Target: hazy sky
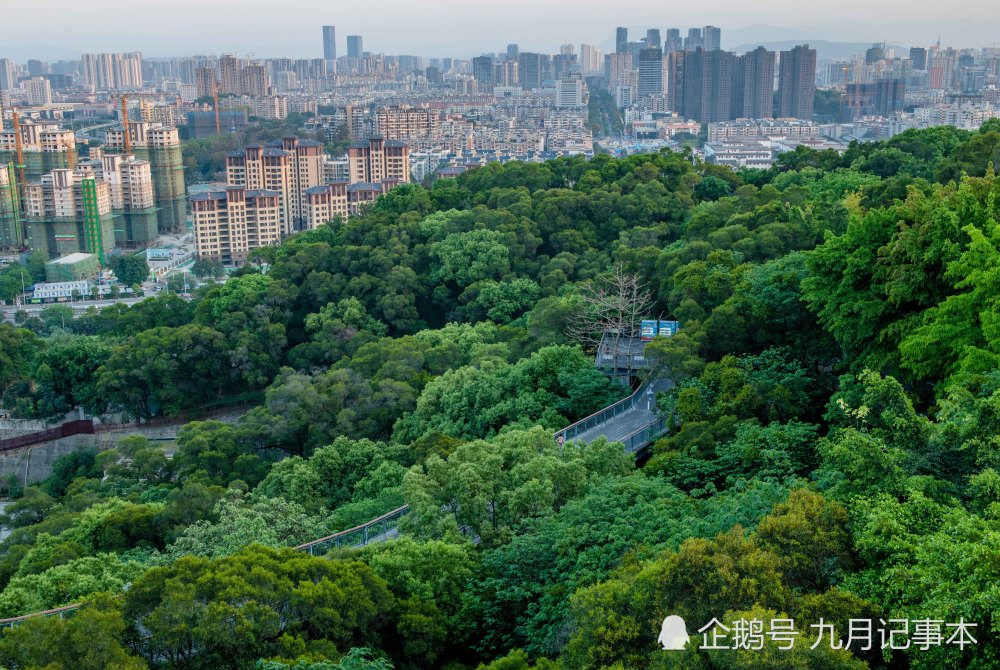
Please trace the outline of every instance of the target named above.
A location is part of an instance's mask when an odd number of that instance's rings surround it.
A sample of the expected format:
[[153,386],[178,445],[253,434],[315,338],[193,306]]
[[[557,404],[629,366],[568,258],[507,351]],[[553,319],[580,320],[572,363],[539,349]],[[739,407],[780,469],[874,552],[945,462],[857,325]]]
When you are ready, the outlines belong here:
[[723,46],[732,47],[749,42],[792,39],[899,43],[903,45],[934,43],[940,30],[944,45],[979,47],[1000,41],[1000,2],[989,0],[951,0],[946,3],[929,0],[842,0],[820,4],[812,0],[706,0],[670,3],[651,0],[391,0],[361,2],[354,0],[183,0],[153,3],[142,0],[0,0],[0,55],[23,59],[29,54],[48,59],[72,57],[80,52],[140,50],[147,56],[232,52],[262,56],[320,57],[322,52],[320,26],[328,23],[337,26],[339,54],[346,52],[345,35],[362,34],[366,51],[427,56],[470,56],[481,52],[502,50],[509,41],[517,43],[525,50],[557,51],[559,44],[585,42],[605,47],[613,43],[614,26],[627,25],[638,35],[640,29],[716,25],[723,29]]

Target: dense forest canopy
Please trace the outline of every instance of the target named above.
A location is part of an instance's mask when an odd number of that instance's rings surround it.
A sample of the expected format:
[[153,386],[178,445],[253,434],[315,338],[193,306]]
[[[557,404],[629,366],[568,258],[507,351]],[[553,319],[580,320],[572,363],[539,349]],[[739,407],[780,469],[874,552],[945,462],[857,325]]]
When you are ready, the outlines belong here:
[[[337,221],[262,251],[225,283],[201,288],[190,303],[170,294],[73,318],[56,310],[0,328],[0,390],[4,407],[23,419],[55,417],[74,407],[144,419],[190,415],[235,397],[258,401],[235,422],[193,421],[182,427],[172,456],[140,435],[125,437],[109,452],[80,451],[59,460],[47,481],[21,489],[12,480],[4,524],[13,530],[0,545],[0,617],[83,601],[73,616],[37,618],[2,632],[0,666],[7,668],[517,669],[680,668],[992,668],[999,664],[1000,535],[1000,179],[1000,122],[989,122],[977,133],[937,127],[851,148],[842,155],[798,149],[766,171],[735,172],[676,153],[490,165],[433,185],[397,187],[363,216]],[[676,384],[656,401],[670,428],[640,466],[615,443],[556,444],[551,433],[628,393],[595,369],[592,356],[566,336],[583,303],[584,286],[619,264],[650,286],[655,313],[681,321],[681,332],[646,349]],[[771,638],[755,650],[663,652],[655,640],[667,613],[684,617],[691,633],[708,621],[793,619],[803,642],[823,620],[842,634],[852,619],[973,622],[974,645],[941,644],[865,650],[801,644],[786,652]],[[290,548],[404,506],[401,539],[313,557]],[[0,286],[33,271],[5,269]]]

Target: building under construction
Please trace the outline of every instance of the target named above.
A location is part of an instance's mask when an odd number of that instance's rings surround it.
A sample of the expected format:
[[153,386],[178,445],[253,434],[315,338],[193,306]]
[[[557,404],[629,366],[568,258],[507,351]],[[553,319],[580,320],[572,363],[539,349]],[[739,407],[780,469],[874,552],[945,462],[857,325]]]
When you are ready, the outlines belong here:
[[77,164],[76,175],[91,174],[109,185],[114,219],[114,236],[117,246],[134,248],[151,246],[158,234],[159,209],[156,205],[150,163],[130,155],[116,154],[104,154],[100,149],[92,149],[88,159]]
[[18,251],[26,245],[25,233],[20,214],[20,201],[16,171],[14,163],[0,164],[0,251]]
[[[155,206],[157,210],[158,233],[174,233],[183,231],[186,227],[186,191],[181,143],[177,129],[143,121],[127,121],[130,133],[126,139],[123,128],[111,128],[106,131],[105,148],[108,153],[130,154],[136,159],[149,162]],[[129,242],[139,242],[130,238]]]
[[49,259],[76,253],[95,254],[102,266],[115,244],[114,222],[110,185],[92,175],[77,174],[67,169],[57,169],[24,187],[25,222],[27,226],[29,246],[44,253]]
[[75,135],[72,131],[63,129],[53,124],[36,123],[27,120],[18,123],[16,128],[0,129],[0,164],[14,163],[18,165],[18,135],[20,135],[20,149],[23,160],[23,177],[19,175],[26,183],[40,179],[44,175],[56,169],[72,169],[76,156]]

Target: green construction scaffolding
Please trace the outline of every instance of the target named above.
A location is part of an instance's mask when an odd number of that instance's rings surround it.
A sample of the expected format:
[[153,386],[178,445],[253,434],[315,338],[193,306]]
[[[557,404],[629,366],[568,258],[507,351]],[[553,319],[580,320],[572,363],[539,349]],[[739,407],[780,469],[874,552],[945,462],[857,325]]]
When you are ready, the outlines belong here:
[[102,267],[105,265],[102,223],[98,207],[95,181],[91,179],[84,179],[81,183],[83,200],[85,240],[86,248],[89,253],[96,255]]
[[6,183],[0,191],[0,249],[21,249],[25,244],[25,235],[20,213],[20,201],[19,190],[14,163],[8,163],[0,167],[0,170],[4,170],[7,176]]

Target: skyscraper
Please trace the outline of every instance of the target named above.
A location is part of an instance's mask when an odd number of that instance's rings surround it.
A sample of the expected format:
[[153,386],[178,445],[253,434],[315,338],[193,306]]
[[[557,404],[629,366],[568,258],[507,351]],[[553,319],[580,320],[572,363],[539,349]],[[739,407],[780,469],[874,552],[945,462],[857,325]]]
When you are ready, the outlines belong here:
[[742,100],[734,100],[734,104],[740,103],[741,109],[733,116],[757,119],[773,118],[774,78],[774,72],[776,56],[775,52],[769,51],[762,46],[740,57],[741,72],[737,72],[737,77],[742,85]]
[[717,50],[721,48],[721,29],[713,26],[705,26],[702,31],[703,48],[707,51]]
[[540,88],[542,79],[542,62],[541,55],[537,53],[523,52],[519,56],[519,78],[522,89],[527,90],[531,90]]
[[328,71],[332,71],[337,58],[336,43],[336,31],[335,26],[322,26],[323,44],[323,48],[324,58],[327,62]]
[[625,27],[618,27],[616,30],[616,53],[626,53],[628,48],[628,29]]
[[799,45],[789,51],[782,51],[780,55],[779,72],[779,88],[778,92],[779,106],[778,113],[780,118],[790,118],[811,119],[814,107],[816,62],[817,52],[806,45]]
[[734,54],[720,50],[708,51],[698,48],[692,51],[687,50],[671,53],[669,61],[668,92],[668,107],[688,119],[706,123],[731,119],[734,111],[733,97],[737,81],[736,73],[737,59]]
[[683,49],[683,40],[680,34],[680,30],[675,28],[671,28],[666,30],[666,39],[664,45],[664,52],[668,54],[675,51],[679,51]]
[[662,48],[663,44],[662,43],[660,31],[659,29],[647,29],[646,42],[647,47]]
[[519,56],[519,46],[514,43],[509,43],[506,48],[506,55],[509,60],[517,60]]
[[5,58],[0,58],[0,91],[12,89],[15,87],[17,78],[17,69],[15,64],[12,60]]
[[638,81],[638,96],[641,98],[649,96],[662,94],[663,72],[663,61],[662,50],[657,47],[648,47],[640,50],[639,54]]
[[687,37],[684,39],[683,48],[686,50],[694,50],[704,46],[704,44],[701,29],[697,28],[689,28]]
[[492,56],[484,55],[472,58],[473,76],[479,87],[480,92],[491,92],[495,82],[495,76],[494,59]]
[[363,51],[363,40],[361,35],[347,35],[347,52],[348,57],[358,59],[362,57]]
[[230,54],[222,56],[219,60],[219,91],[221,94],[240,95],[241,89],[241,79],[242,63],[239,58]]
[[914,47],[910,49],[909,56],[913,69],[922,71],[927,69],[927,49],[918,47]]

